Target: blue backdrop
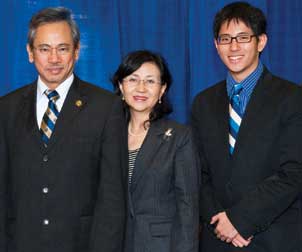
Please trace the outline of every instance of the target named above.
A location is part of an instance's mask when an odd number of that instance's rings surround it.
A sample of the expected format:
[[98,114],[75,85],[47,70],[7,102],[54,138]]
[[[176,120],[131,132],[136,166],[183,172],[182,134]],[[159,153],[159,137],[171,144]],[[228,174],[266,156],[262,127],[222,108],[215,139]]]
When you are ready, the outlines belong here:
[[[80,0],[59,1],[51,0],[5,0],[1,2],[0,19],[1,36],[0,45],[0,51],[3,60],[0,69],[1,82],[0,87],[0,96],[5,94],[34,80],[36,76],[35,68],[28,61],[25,48],[28,22],[33,13],[47,6],[64,6],[72,10],[81,31],[81,53],[75,71],[81,78],[110,90],[112,89],[109,79],[114,72],[123,56],[130,51],[140,49],[149,49],[161,53],[167,60],[174,79],[170,95],[174,108],[173,118],[181,122],[186,122],[193,97],[200,91],[224,78],[226,70],[217,55],[213,44],[212,25],[214,14],[226,4],[234,1],[224,0],[101,0],[96,1],[88,0],[84,1]],[[262,56],[262,60],[273,73],[297,83],[302,82],[302,16],[302,0],[250,0],[249,2],[261,8],[267,16],[268,22],[268,44]]]

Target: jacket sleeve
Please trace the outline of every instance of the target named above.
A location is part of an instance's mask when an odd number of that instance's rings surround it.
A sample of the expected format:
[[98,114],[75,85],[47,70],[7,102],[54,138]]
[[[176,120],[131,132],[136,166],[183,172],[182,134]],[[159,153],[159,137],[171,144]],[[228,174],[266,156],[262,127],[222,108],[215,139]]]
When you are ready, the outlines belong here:
[[176,252],[198,252],[198,230],[199,226],[198,199],[198,186],[199,182],[198,175],[198,162],[195,147],[194,149],[191,132],[187,127],[184,135],[179,137],[183,139],[177,148],[175,155],[174,166],[175,188],[176,204],[177,213],[173,224],[173,228],[171,244],[171,251]]
[[266,230],[276,218],[280,215],[297,199],[302,187],[302,100],[302,96],[300,88],[299,91],[288,97],[283,107],[281,119],[281,128],[279,137],[280,149],[280,167],[276,167],[276,172],[261,182],[249,192],[242,199],[239,203],[226,210],[228,216],[241,235],[248,237],[262,231]]
[[7,217],[7,178],[8,158],[7,141],[6,139],[7,137],[4,130],[4,110],[0,100],[0,207],[0,251],[7,251],[6,233]]
[[220,203],[215,196],[213,188],[212,179],[212,174],[211,174],[204,150],[201,134],[203,122],[202,123],[203,117],[200,113],[200,97],[197,97],[194,102],[192,108],[191,123],[193,130],[193,134],[195,143],[198,151],[200,163],[201,180],[200,191],[200,215],[201,219],[204,223],[208,224],[213,216],[220,212],[224,210]]
[[98,192],[98,197],[95,209],[93,225],[91,235],[91,251],[96,252],[104,251],[109,252],[121,252],[123,249],[125,223],[126,209],[126,181],[122,159],[123,152],[122,148],[126,148],[127,145],[124,127],[124,120],[121,102],[117,99],[116,99],[109,116],[102,135],[102,150],[100,154],[99,168],[100,172],[100,180]]

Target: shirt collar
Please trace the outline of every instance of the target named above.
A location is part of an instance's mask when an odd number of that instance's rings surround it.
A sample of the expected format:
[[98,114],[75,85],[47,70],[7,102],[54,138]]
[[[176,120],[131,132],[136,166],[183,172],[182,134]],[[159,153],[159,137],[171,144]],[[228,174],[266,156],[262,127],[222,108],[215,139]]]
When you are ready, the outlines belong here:
[[250,94],[255,86],[263,71],[263,65],[260,59],[257,67],[250,75],[240,82],[236,82],[230,73],[231,72],[228,72],[226,80],[227,88],[227,92],[229,97],[233,96],[232,95],[234,85],[239,84],[241,84],[243,88],[242,92],[244,92],[248,94]]
[[[72,85],[74,78],[74,74],[71,74],[66,80],[56,87],[58,88],[54,89],[57,91],[60,97],[61,98],[65,99],[66,96],[71,85]],[[46,84],[42,81],[41,77],[39,75],[37,83],[37,101],[39,101],[43,96],[46,90],[49,89]]]

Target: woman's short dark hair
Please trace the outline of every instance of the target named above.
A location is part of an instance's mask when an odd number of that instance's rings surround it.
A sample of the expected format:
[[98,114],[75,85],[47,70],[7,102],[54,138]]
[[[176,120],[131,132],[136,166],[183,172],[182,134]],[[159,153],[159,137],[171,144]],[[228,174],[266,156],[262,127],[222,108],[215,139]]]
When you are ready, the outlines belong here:
[[225,22],[229,23],[234,20],[237,22],[242,21],[245,25],[251,29],[256,36],[258,36],[262,34],[266,34],[266,28],[267,24],[265,16],[261,9],[255,7],[246,2],[235,2],[230,4],[229,4],[224,7],[216,14],[213,25],[213,31],[215,39],[218,39],[219,33],[221,27]]
[[29,44],[30,48],[33,48],[33,45],[36,34],[36,31],[38,27],[44,24],[54,23],[63,21],[68,23],[69,27],[70,27],[73,40],[73,42],[75,49],[78,45],[80,40],[80,33],[77,25],[74,19],[73,19],[71,11],[69,9],[62,7],[50,7],[41,10],[32,17],[29,24],[29,29],[27,39],[27,43]]
[[[166,62],[164,58],[159,54],[146,50],[141,50],[132,52],[125,56],[111,80],[113,84],[115,92],[119,95],[121,95],[121,92],[119,88],[119,84],[122,83],[124,78],[130,75],[141,67],[145,63],[152,63],[158,67],[160,74],[160,79],[161,85],[166,85],[165,91],[161,98],[161,103],[156,103],[156,104],[150,114],[148,122],[152,123],[154,121],[172,112],[172,107],[169,101],[168,96],[168,92],[170,87],[172,83],[172,77],[169,70]],[[127,116],[129,120],[129,110],[127,105],[125,104]]]

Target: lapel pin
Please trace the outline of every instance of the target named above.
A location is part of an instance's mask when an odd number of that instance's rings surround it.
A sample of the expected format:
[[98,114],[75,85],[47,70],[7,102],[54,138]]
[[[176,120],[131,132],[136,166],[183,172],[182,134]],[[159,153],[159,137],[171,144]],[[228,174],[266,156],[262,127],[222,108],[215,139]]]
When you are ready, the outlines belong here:
[[165,132],[164,135],[164,139],[166,140],[170,139],[168,138],[172,136],[172,134],[173,129],[172,128],[168,128]]
[[81,107],[83,104],[84,103],[80,100],[76,100],[75,104],[77,107]]

